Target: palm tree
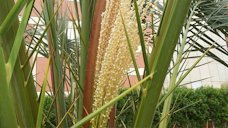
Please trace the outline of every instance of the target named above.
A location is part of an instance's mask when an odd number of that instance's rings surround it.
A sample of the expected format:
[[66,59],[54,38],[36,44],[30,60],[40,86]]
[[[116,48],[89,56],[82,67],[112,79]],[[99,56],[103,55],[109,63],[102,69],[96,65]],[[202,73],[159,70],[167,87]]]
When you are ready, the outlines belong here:
[[[182,51],[182,53],[196,51],[202,52],[203,54],[184,76],[179,79],[174,78],[174,83],[180,83],[202,58],[206,55],[226,66],[228,66],[226,62],[210,50],[212,43],[214,49],[228,56],[227,50],[213,39],[207,35],[205,31],[209,31],[214,34],[222,38],[221,33],[227,36],[227,26],[226,19],[223,18],[227,11],[227,1],[219,1],[211,0],[196,7],[192,18],[192,22],[186,22],[191,16],[189,10],[196,1],[186,0],[171,0],[162,2],[145,0],[134,0],[118,1],[104,0],[100,2],[86,0],[74,1],[76,15],[77,19],[73,19],[73,14],[70,14],[74,29],[80,38],[72,40],[67,39],[67,24],[65,24],[66,19],[60,15],[59,9],[60,9],[63,1],[44,1],[42,12],[38,12],[40,17],[44,21],[42,29],[37,22],[34,30],[28,31],[27,36],[32,39],[25,44],[24,35],[32,9],[34,4],[34,0],[18,0],[15,4],[13,0],[4,1],[0,0],[0,15],[0,81],[2,84],[0,87],[0,94],[5,104],[0,104],[0,115],[6,115],[6,117],[0,116],[0,126],[5,127],[38,127],[43,126],[49,115],[45,115],[43,112],[48,73],[51,73],[53,88],[53,104],[56,109],[56,125],[59,127],[68,127],[69,120],[74,124],[73,127],[78,127],[91,120],[94,127],[106,127],[111,107],[119,100],[136,89],[140,87],[139,96],[140,100],[136,108],[134,127],[151,127],[157,107],[174,91],[172,90],[167,92],[166,98],[160,99],[165,78],[170,69],[174,69],[178,73],[179,66],[170,64],[174,57],[175,49],[180,52],[178,39],[184,34],[184,44],[189,44],[191,48],[186,51]],[[141,45],[145,69],[143,78],[137,73],[139,83],[118,95],[118,90],[125,71],[132,60],[136,71],[138,70],[134,52],[137,45]],[[32,72],[38,53],[43,55],[49,59],[41,93],[38,98],[35,88]],[[144,32],[145,26],[152,30],[153,38],[152,37],[153,49],[151,54],[146,51],[146,44]],[[64,92],[64,87],[68,82],[71,88],[70,93],[71,99],[70,108],[66,108]],[[140,16],[148,15],[152,20],[147,25],[145,20]],[[196,37],[206,43],[207,47],[192,38]],[[187,36],[182,30],[183,27],[194,36]],[[20,12],[23,13],[21,23],[17,18]],[[36,56],[30,67],[29,61],[34,54]],[[168,102],[166,106],[169,113],[170,105]],[[105,85],[111,85],[105,90]],[[161,3],[165,2],[165,8]],[[87,123],[87,128],[91,123]],[[82,16],[79,17],[80,11]],[[29,55],[28,49],[31,50]],[[109,68],[111,64],[113,68]],[[102,92],[102,96],[98,95]],[[98,91],[104,89],[105,91]],[[23,12],[20,11],[24,8]]]

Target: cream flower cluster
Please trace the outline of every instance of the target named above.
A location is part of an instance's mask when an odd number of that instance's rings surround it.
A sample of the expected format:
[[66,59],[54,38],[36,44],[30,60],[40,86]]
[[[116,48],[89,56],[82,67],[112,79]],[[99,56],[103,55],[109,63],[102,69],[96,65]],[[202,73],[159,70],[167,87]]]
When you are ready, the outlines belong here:
[[[132,44],[132,47],[135,51],[139,43],[139,39],[136,19],[135,18],[135,11],[131,8],[132,6],[131,0],[107,0],[106,9],[103,15],[103,19],[101,28],[101,32],[99,42],[99,46],[97,56],[96,70],[95,79],[95,88],[94,95],[93,112],[100,107],[105,104],[118,95],[118,91],[120,87],[126,73],[130,65],[132,60],[130,54],[126,36],[124,31],[124,27],[122,22],[121,15],[123,16],[124,22],[130,39]],[[98,127],[100,128],[107,127],[107,123],[111,109],[112,108],[108,108],[108,109],[98,116],[91,121],[93,127]],[[110,10],[114,6],[116,15]],[[106,19],[110,17],[112,19]]]
[[115,21],[119,10],[120,4],[120,0],[106,0],[106,7],[105,11],[102,15],[101,31],[100,34],[98,49],[97,56],[96,66],[95,77],[95,84],[94,88],[96,88],[98,77],[99,73],[101,69],[101,64],[104,58],[105,50],[107,48],[111,33],[112,29],[114,26],[114,24],[113,24]]

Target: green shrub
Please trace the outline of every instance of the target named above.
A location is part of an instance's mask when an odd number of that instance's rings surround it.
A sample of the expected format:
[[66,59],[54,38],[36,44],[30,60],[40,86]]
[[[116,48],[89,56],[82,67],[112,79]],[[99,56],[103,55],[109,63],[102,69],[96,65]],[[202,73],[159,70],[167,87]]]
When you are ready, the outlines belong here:
[[[48,116],[48,118],[46,118],[44,124],[45,122],[44,127],[47,128],[52,128],[57,126],[56,122],[55,107],[52,105],[55,105],[51,102],[53,102],[53,97],[49,97],[49,96],[45,98],[44,113],[45,116]],[[69,98],[66,98],[66,106],[68,111],[69,105],[70,107],[70,102]],[[73,125],[71,124],[73,123],[69,120],[68,119],[68,124],[70,124],[69,126]],[[69,119],[68,115],[67,118]]]
[[[174,103],[172,105],[174,109],[170,119],[169,126],[170,128],[174,125],[180,128],[184,128],[188,127],[193,128],[199,128],[204,127],[208,120],[212,120],[217,128],[225,128],[224,123],[228,121],[228,89],[203,88],[196,89],[196,90],[184,88],[179,88],[174,92],[173,99]],[[124,127],[131,128],[133,127],[134,117],[137,101],[139,100],[137,94],[133,92],[132,94],[127,96],[118,102],[116,116],[117,114],[117,127],[120,128]],[[56,120],[54,112],[54,108],[53,105],[48,117],[48,121],[45,122],[45,127],[49,128],[52,125],[56,126]],[[155,127],[158,126],[163,103],[161,104],[158,109],[157,109],[153,126]],[[47,115],[50,106],[53,100],[48,96],[45,101],[45,105],[44,112]],[[67,100],[67,109],[69,106],[69,100]]]
[[[172,127],[174,125],[184,128],[186,127],[197,128],[204,127],[208,120],[213,120],[214,123],[217,128],[225,128],[224,123],[228,121],[228,89],[203,88],[196,89],[196,90],[184,88],[179,88],[174,92],[174,96],[173,101],[175,102],[175,106],[173,102],[174,112],[172,115],[169,123],[169,127]],[[127,128],[131,128],[133,123],[133,117],[134,113],[132,107],[121,114],[117,120],[118,127],[123,127],[123,123],[120,121],[122,120],[126,126]],[[124,104],[130,96],[130,95],[118,102],[117,109],[117,113],[118,115],[120,111]],[[162,109],[162,104],[158,109],[155,116],[154,126],[158,126],[160,115],[160,113]],[[127,106],[131,105],[129,101]]]

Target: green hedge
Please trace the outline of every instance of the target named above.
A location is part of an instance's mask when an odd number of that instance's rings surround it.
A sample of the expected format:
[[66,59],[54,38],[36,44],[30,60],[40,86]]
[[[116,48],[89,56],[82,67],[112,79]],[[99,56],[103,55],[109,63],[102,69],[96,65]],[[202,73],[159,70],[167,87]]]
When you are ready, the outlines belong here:
[[[43,127],[48,128],[55,128],[57,126],[56,123],[55,109],[53,105],[53,101],[54,97],[49,97],[49,96],[45,98],[44,111],[45,116],[48,116],[48,118],[46,118],[44,124],[45,122],[45,126]],[[68,110],[70,105],[70,101],[69,98],[66,98],[66,102],[67,110]],[[72,124],[73,123],[69,121],[68,123],[70,127]],[[70,118],[68,115],[66,118],[70,119]]]
[[[187,128],[185,127],[194,128],[203,128],[208,120],[213,120],[214,124],[215,124],[216,128],[225,128],[225,122],[228,123],[228,89],[201,88],[195,90],[191,89],[183,88],[178,88],[174,93],[173,103],[174,109],[170,121],[169,126],[170,128],[174,125],[180,128]],[[132,94],[119,101],[117,105],[117,127],[122,128],[126,126],[128,128],[132,128],[133,123],[133,119],[135,111],[135,107],[139,99],[135,93]],[[52,109],[49,115],[49,122],[45,122],[45,127],[51,127],[50,121],[55,126],[55,120],[54,109]],[[153,125],[154,127],[158,126],[160,114],[162,109],[162,104],[158,109],[155,116],[155,120]],[[46,98],[45,107],[44,111],[46,115],[52,101],[50,97]]]
[[[174,109],[170,120],[169,127],[173,127],[174,124],[178,127],[183,128],[189,127],[190,128],[203,128],[208,120],[213,120],[214,124],[215,124],[216,128],[225,128],[225,123],[227,123],[228,121],[228,89],[224,89],[204,88],[200,88],[195,90],[191,89],[183,88],[179,88],[174,92],[173,105]],[[125,106],[133,106],[132,102],[128,102],[128,104],[126,105],[125,104],[128,100],[133,98],[130,95],[121,101],[120,101],[117,106],[117,115],[121,113],[117,121],[118,127],[124,127],[124,124],[127,128],[131,128],[133,123],[134,109],[130,107],[123,112],[121,112],[121,109]],[[155,121],[153,125],[154,127],[158,126],[160,114],[162,109],[162,104],[158,109],[156,114]],[[133,97],[135,97],[136,98],[135,94]]]

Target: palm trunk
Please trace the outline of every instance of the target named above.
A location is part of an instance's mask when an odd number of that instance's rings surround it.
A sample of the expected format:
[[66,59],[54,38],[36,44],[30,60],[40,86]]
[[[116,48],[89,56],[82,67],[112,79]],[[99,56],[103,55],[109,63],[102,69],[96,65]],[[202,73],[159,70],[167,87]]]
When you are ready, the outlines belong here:
[[[88,114],[92,112],[92,106],[94,87],[93,88],[94,82],[94,80],[96,61],[97,50],[98,46],[100,33],[102,17],[101,16],[102,13],[105,9],[106,0],[103,0],[96,3],[95,9],[93,17],[93,20],[91,28],[90,37],[88,54],[88,58],[86,68],[85,84],[84,89],[84,94],[83,103],[84,108],[83,115],[84,117],[88,115]],[[89,122],[83,126],[85,127],[89,127]]]
[[82,34],[81,42],[80,47],[81,45],[80,52],[80,61],[79,78],[79,83],[83,90],[83,93],[81,90],[79,93],[79,98],[77,103],[78,108],[77,109],[78,115],[78,119],[81,119],[83,114],[83,98],[84,100],[83,94],[85,90],[84,88],[85,86],[86,68],[87,63],[89,43],[90,37],[91,21],[92,17],[93,3],[91,0],[82,0],[84,1],[80,1],[81,6],[82,18],[81,22],[82,22],[81,34]]

